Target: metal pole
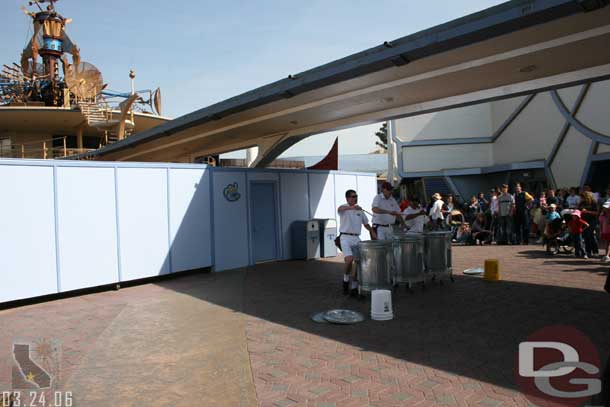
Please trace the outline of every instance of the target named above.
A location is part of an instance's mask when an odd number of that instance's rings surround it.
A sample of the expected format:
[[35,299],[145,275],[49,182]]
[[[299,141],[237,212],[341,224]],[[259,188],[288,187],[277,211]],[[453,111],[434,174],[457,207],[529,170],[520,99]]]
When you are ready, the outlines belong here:
[[67,145],[66,138],[68,137],[64,136],[63,139],[63,145],[64,157],[68,156],[67,155]]
[[46,142],[43,142],[43,159],[47,159],[47,153]]

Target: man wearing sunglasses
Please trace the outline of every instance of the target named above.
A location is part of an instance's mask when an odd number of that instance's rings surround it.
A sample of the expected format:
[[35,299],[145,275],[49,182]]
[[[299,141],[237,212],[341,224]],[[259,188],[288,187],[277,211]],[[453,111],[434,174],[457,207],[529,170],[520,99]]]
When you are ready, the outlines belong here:
[[400,207],[392,195],[393,186],[388,182],[383,182],[381,186],[381,193],[376,196],[373,201],[372,206],[373,217],[372,218],[373,227],[379,240],[391,239],[392,235],[391,226],[396,222],[396,217],[401,215]]
[[372,239],[377,239],[375,231],[369,224],[369,220],[361,207],[357,203],[358,194],[353,190],[348,190],[345,195],[347,203],[342,205],[338,208],[338,212],[340,219],[340,237],[341,249],[344,255],[345,269],[343,283],[343,291],[345,295],[349,294],[356,297],[358,285],[357,276],[352,271],[353,253],[352,249],[359,244],[362,225],[370,232]]

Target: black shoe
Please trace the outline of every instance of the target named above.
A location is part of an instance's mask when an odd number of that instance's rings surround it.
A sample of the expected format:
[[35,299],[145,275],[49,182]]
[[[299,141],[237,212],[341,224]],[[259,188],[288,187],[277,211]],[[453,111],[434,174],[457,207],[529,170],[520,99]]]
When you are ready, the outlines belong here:
[[345,282],[344,280],[343,285],[343,295],[348,295],[349,293],[349,282]]

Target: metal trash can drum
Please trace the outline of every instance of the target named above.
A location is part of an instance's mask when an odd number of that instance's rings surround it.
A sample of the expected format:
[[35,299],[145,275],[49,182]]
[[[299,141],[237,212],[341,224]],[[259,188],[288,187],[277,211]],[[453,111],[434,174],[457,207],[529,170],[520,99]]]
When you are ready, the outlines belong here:
[[409,289],[413,283],[425,282],[424,249],[424,239],[421,234],[409,233],[394,234],[393,243],[394,275],[394,284],[408,284]]
[[359,256],[358,279],[361,292],[370,292],[376,289],[391,289],[392,285],[391,279],[392,275],[392,241],[386,240],[384,241],[365,241],[359,243]]
[[313,259],[320,258],[320,246],[319,223],[313,220],[311,221],[296,221],[291,224],[292,248],[292,258],[297,259]]
[[423,234],[424,238],[424,260],[426,272],[432,274],[433,278],[440,277],[449,277],[453,282],[452,270],[451,235],[452,235],[450,231],[431,231]]
[[337,248],[334,241],[337,235],[337,224],[335,219],[312,219],[318,222],[319,226],[320,252],[320,256],[324,258],[327,257],[337,257]]

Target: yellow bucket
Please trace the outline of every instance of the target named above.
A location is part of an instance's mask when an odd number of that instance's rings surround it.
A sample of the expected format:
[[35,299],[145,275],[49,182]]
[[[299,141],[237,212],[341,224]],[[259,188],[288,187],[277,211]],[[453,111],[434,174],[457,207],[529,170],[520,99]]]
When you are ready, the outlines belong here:
[[483,279],[489,281],[500,281],[499,265],[499,261],[496,259],[486,259],[484,265],[484,274]]

